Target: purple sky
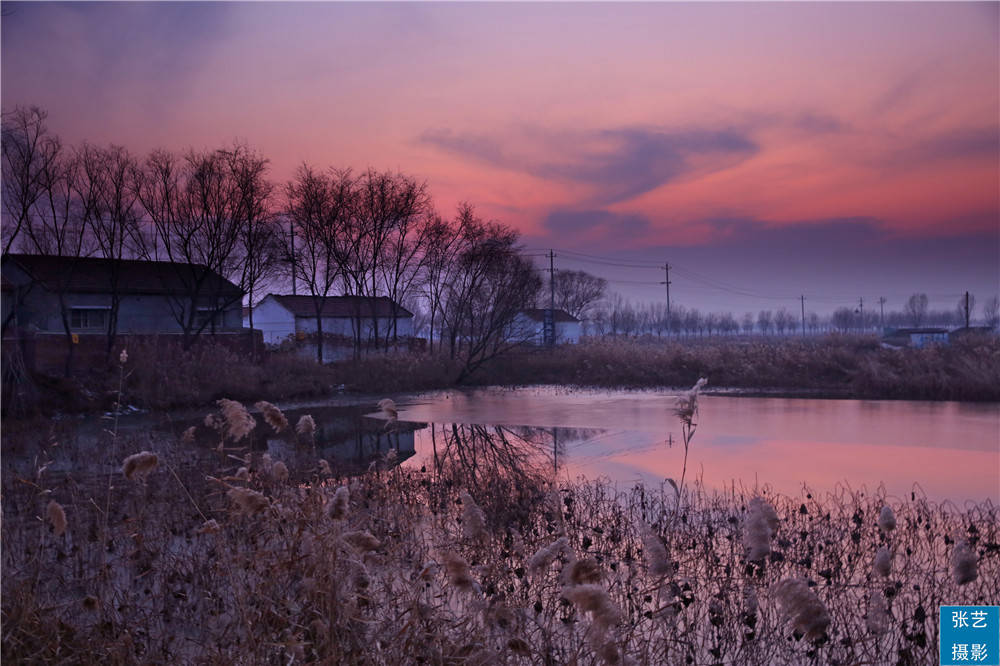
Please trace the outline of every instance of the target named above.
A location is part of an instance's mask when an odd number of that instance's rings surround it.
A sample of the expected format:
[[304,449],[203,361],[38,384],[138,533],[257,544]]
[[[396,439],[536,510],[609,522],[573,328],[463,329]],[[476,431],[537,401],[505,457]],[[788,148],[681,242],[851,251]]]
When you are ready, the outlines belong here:
[[67,142],[122,143],[133,150],[203,148],[245,139],[271,158],[271,176],[281,182],[300,164],[398,169],[426,180],[441,213],[450,214],[461,200],[522,230],[528,248],[557,249],[557,267],[582,268],[617,281],[612,288],[638,300],[662,299],[662,281],[663,269],[598,264],[559,250],[641,264],[673,264],[672,301],[706,309],[797,308],[800,293],[818,313],[884,296],[895,310],[916,290],[929,293],[932,308],[952,308],[967,288],[982,302],[1000,290],[1000,3],[491,3],[170,3],[3,3],[2,26],[2,108],[32,104],[48,109],[50,125]]

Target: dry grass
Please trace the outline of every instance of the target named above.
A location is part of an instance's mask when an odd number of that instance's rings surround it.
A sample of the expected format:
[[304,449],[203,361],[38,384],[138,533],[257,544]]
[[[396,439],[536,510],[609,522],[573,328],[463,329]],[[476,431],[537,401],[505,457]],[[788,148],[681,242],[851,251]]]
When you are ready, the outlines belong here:
[[[307,466],[290,466],[285,483],[274,478],[275,461],[251,450],[214,452],[211,443],[188,444],[147,434],[134,441],[105,441],[92,452],[73,453],[72,442],[44,447],[36,462],[3,461],[3,660],[10,663],[170,663],[547,664],[551,663],[734,664],[933,663],[936,653],[938,604],[992,604],[1000,584],[1000,517],[996,506],[936,504],[918,493],[901,499],[842,487],[827,495],[779,496],[764,488],[710,493],[695,484],[679,501],[672,487],[620,489],[602,480],[553,486],[543,473],[519,470],[517,458],[489,458],[471,428],[463,441],[475,460],[448,459],[427,472],[379,466],[358,478],[329,477],[316,459]],[[140,443],[159,458],[142,483],[125,483],[120,464]],[[754,513],[766,529],[770,552],[757,560],[747,557],[743,534]],[[55,472],[43,465],[72,461],[71,454],[89,458],[88,471]],[[890,506],[897,524],[891,532],[880,527],[884,506]],[[892,568],[872,564],[892,553]],[[238,480],[223,481],[245,466]]]

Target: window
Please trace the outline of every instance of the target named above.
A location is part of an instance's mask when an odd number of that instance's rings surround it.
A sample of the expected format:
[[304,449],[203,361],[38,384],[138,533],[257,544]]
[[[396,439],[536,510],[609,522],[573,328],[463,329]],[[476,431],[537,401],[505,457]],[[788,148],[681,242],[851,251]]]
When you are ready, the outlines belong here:
[[101,308],[72,308],[70,314],[70,325],[72,329],[81,330],[102,330],[106,328],[107,322],[107,309]]
[[219,311],[213,308],[203,308],[199,307],[195,312],[194,321],[194,329],[198,330],[204,325],[205,328],[211,328],[219,326]]

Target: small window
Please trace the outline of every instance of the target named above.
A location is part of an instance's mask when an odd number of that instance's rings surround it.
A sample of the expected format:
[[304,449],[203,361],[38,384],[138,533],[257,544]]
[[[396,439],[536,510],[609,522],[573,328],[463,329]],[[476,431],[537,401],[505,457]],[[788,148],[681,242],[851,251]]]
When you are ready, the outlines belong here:
[[79,330],[102,330],[106,328],[107,322],[107,310],[99,308],[73,308],[70,313],[70,324],[72,329]]

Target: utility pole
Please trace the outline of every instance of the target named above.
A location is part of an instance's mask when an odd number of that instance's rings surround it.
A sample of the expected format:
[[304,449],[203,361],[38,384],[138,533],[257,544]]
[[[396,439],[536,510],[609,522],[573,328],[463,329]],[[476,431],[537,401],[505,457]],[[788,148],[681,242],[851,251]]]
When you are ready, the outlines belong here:
[[801,305],[802,327],[802,336],[805,337],[806,333],[806,325],[804,305],[804,295],[800,295]]
[[863,332],[865,321],[864,323],[863,301],[863,297],[859,297],[859,308],[858,312],[860,313],[860,328]]
[[886,297],[879,297],[880,313],[880,326],[884,334],[885,327],[884,318],[884,305],[886,301]]
[[550,346],[554,346],[555,342],[554,287],[554,252],[551,248],[549,253],[550,265],[550,307],[546,313],[543,323],[543,340],[546,345]]
[[665,282],[661,283],[666,285],[666,302],[667,312],[668,334],[671,329],[672,323],[670,300],[670,290],[669,288],[671,283],[669,279],[669,270],[670,268],[669,263],[665,263]]

